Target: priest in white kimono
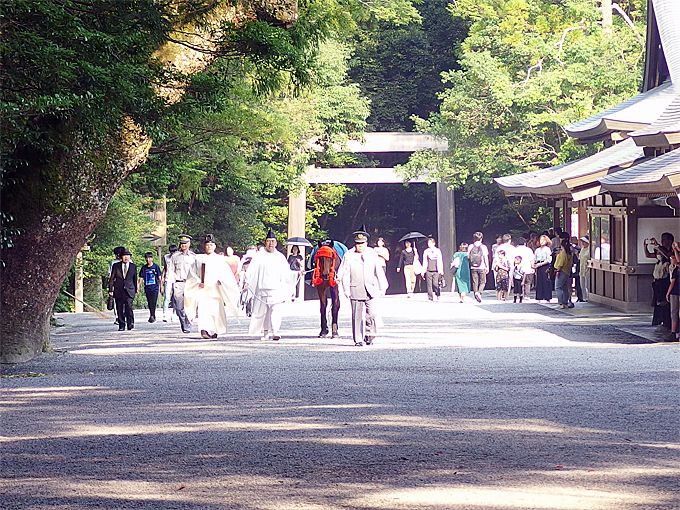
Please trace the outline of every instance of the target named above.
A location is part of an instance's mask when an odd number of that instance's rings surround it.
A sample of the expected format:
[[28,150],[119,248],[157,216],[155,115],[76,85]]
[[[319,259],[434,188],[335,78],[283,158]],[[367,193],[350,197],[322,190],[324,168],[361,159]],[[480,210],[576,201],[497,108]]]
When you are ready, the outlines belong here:
[[271,228],[266,237],[264,250],[254,256],[245,275],[245,283],[253,298],[253,305],[249,331],[250,335],[261,335],[263,339],[279,340],[282,317],[282,306],[293,294],[299,273],[291,270],[286,258],[282,253],[276,250],[277,241]]
[[215,253],[216,244],[213,234],[207,234],[204,241],[204,253],[198,255],[188,274],[184,292],[185,298],[185,311],[189,320],[193,320],[198,315],[198,328],[203,339],[215,339],[219,335],[227,332],[227,317],[235,317],[239,314],[237,305],[240,293],[238,285],[233,273],[223,256]]

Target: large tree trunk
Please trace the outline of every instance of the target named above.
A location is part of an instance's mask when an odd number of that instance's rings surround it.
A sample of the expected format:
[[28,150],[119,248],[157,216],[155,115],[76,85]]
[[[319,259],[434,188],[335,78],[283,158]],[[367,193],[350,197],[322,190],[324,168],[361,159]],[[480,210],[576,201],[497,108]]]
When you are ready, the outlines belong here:
[[[129,118],[107,138],[102,140],[89,139],[74,129],[64,129],[62,139],[63,153],[53,155],[48,163],[29,165],[16,181],[2,186],[2,211],[15,219],[12,227],[22,230],[13,240],[14,246],[0,252],[0,363],[13,363],[27,361],[39,354],[48,344],[52,310],[62,282],[87,238],[102,219],[113,196],[130,173],[145,161],[152,142]],[[159,49],[156,57],[189,74],[202,70],[215,58],[212,31],[224,21],[236,21],[239,17],[252,18],[261,17],[288,26],[297,19],[297,0],[251,0],[235,7],[216,2],[205,26],[190,27],[173,34],[180,43],[168,42]],[[175,83],[170,87],[157,87],[157,93],[169,102],[178,101],[185,90]]]
[[78,132],[73,132],[68,142],[69,150],[58,158],[54,165],[28,168],[17,185],[6,188],[3,197],[3,209],[14,216],[21,231],[12,248],[3,250],[2,256],[5,266],[0,268],[0,363],[13,363],[27,361],[40,353],[48,343],[52,309],[61,285],[77,254],[105,213],[112,196],[129,174],[146,159],[151,142],[130,120],[126,120],[118,133],[102,141],[83,140]]

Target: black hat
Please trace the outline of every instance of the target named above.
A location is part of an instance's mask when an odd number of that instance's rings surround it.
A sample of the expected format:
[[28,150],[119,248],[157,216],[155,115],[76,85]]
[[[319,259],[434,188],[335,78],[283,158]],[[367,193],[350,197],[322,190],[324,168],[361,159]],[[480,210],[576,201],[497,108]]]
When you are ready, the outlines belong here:
[[190,242],[192,239],[192,237],[186,234],[181,234],[178,236],[178,240],[179,244],[182,244]]
[[131,256],[131,252],[126,248],[122,248],[124,249],[120,252],[120,256],[128,255]]
[[153,257],[154,256],[153,252],[146,252],[144,255],[145,258]]
[[276,239],[276,237],[272,229],[270,227],[269,229],[265,239],[267,240],[270,239]]
[[118,257],[125,248],[126,247],[120,246],[117,247],[113,249],[113,254]]
[[357,243],[367,243],[370,236],[366,230],[365,224],[362,224],[361,228],[353,232],[354,238],[354,242]]
[[328,239],[321,242],[321,246],[333,247],[333,241],[329,239]]
[[216,244],[215,238],[213,234],[206,234],[204,238],[203,243],[206,244],[211,243]]

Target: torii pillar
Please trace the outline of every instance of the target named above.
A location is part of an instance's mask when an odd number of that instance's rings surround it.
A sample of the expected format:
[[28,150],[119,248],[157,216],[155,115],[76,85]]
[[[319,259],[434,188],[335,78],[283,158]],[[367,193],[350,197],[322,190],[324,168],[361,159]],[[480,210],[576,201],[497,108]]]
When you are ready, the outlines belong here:
[[452,276],[450,266],[453,254],[457,250],[456,237],[455,210],[455,202],[454,191],[448,189],[446,184],[437,182],[436,187],[437,215],[437,244],[441,251],[443,257],[445,277],[447,282],[446,291],[452,290]]
[[[288,206],[288,238],[293,237],[305,237],[306,217],[306,185],[300,188],[290,192]],[[300,300],[304,300],[304,278],[301,278],[298,284],[298,295]],[[300,254],[305,258],[305,247],[300,246]],[[289,256],[291,247],[286,249]]]

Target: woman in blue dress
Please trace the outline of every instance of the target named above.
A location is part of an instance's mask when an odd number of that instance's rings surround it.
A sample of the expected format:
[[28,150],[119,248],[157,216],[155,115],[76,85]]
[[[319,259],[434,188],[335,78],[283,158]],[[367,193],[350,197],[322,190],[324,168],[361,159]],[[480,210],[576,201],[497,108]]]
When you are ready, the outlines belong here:
[[469,293],[470,285],[470,268],[468,256],[468,243],[462,243],[459,247],[458,251],[453,254],[451,268],[454,273],[456,288],[459,295],[460,302],[463,303],[465,296]]

